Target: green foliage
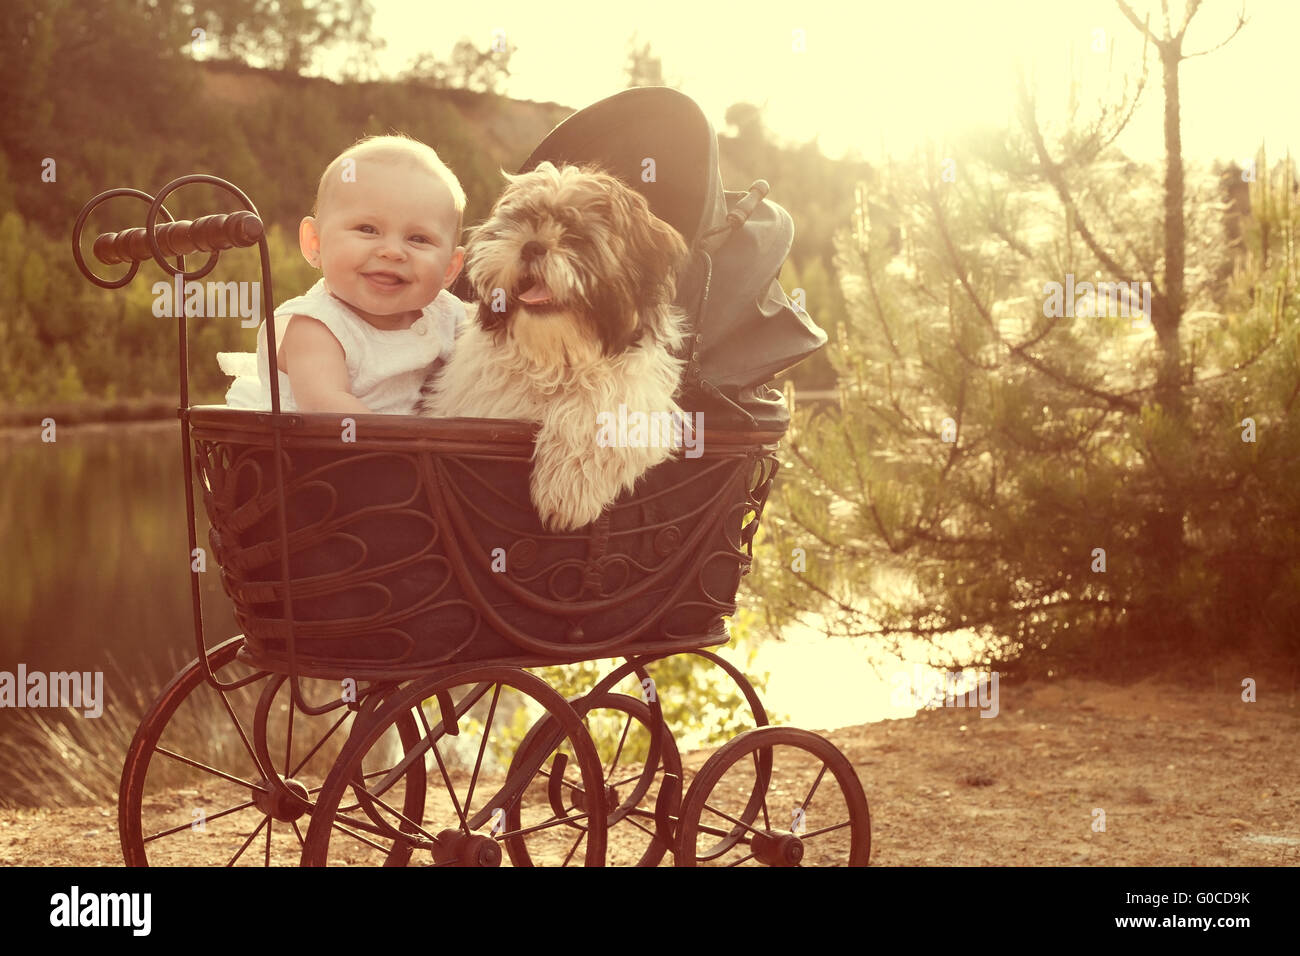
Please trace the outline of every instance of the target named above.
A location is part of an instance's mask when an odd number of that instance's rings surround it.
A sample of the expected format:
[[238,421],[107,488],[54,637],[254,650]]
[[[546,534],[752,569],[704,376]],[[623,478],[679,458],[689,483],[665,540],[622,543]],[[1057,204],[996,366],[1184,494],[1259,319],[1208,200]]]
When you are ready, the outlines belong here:
[[[1103,274],[1088,249],[1059,230],[1065,218],[1036,185],[1019,178],[1007,152],[1024,146],[1005,136],[973,139],[949,151],[962,175],[949,182],[937,157],[920,155],[889,168],[868,195],[888,212],[875,217],[860,205],[857,228],[840,242],[840,263],[850,318],[829,349],[843,397],[838,411],[803,410],[796,417],[755,560],[755,585],[772,628],[812,614],[833,634],[873,633],[896,645],[920,635],[953,663],[1018,660],[1031,669],[1087,656],[1094,664],[1115,653],[1160,651],[1167,655],[1260,642],[1294,654],[1300,629],[1300,498],[1293,476],[1300,453],[1300,306],[1293,261],[1275,253],[1268,265],[1249,255],[1226,293],[1222,313],[1205,312],[1211,290],[1191,283],[1181,339],[1182,384],[1175,403],[1157,398],[1161,350],[1149,324],[1135,329],[1131,319],[1045,316],[1045,282]],[[1157,174],[1132,164],[1100,163],[1078,171],[1081,215],[1098,223],[1103,204],[1136,224],[1159,220]],[[1256,206],[1247,227],[1249,248],[1259,249],[1261,233],[1295,237],[1300,211],[1293,202]],[[1161,236],[1141,226],[1118,239],[1142,261],[1156,261]],[[1188,276],[1213,275],[1211,243],[1188,248]],[[1208,201],[1192,196],[1188,235],[1209,233]],[[1264,174],[1252,193],[1284,193]],[[1241,440],[1247,416],[1256,422],[1258,441]],[[886,226],[898,224],[903,238],[896,255]],[[807,570],[792,568],[795,548],[806,551]],[[1093,570],[1097,548],[1105,549],[1106,571]]]
[[[219,55],[238,59],[295,74],[310,66],[318,52],[336,44],[347,44],[368,54],[377,44],[369,37],[374,8],[365,0],[208,0],[196,11],[195,24],[210,34],[200,52],[210,56],[206,45],[211,44]],[[194,48],[199,46],[187,35],[185,44]]]
[[[176,392],[176,321],[154,316],[155,285],[165,280],[151,263],[144,263],[136,280],[120,290],[104,290],[87,283],[78,273],[64,241],[57,241],[28,226],[13,210],[0,219],[0,282],[7,305],[0,317],[0,403],[26,406],[46,401],[134,395],[170,395]],[[191,317],[187,323],[190,353],[191,395],[195,403],[221,402],[229,382],[212,359],[217,351],[254,350],[256,328],[243,328],[238,317]],[[267,234],[276,296],[282,300],[305,291],[319,276],[298,252],[296,235],[289,237],[281,226],[273,226]],[[261,281],[256,249],[227,252],[204,282]],[[100,266],[99,272],[113,278],[123,267]]]

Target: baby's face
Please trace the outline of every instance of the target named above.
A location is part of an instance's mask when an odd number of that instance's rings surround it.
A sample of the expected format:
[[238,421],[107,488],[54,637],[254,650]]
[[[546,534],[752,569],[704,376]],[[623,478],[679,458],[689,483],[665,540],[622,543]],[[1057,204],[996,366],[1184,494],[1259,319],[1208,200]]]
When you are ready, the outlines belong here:
[[457,216],[450,191],[437,177],[413,164],[362,158],[355,165],[356,180],[331,183],[318,220],[305,219],[301,233],[304,253],[311,261],[315,250],[329,291],[353,307],[367,321],[379,328],[404,328],[454,280],[464,257],[456,242]]

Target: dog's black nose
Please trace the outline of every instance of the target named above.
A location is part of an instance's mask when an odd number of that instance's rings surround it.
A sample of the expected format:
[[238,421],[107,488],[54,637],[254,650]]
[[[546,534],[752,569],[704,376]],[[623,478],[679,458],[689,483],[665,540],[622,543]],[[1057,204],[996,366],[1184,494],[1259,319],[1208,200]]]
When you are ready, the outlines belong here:
[[546,254],[546,247],[538,241],[530,240],[523,246],[522,255],[525,261],[530,261]]

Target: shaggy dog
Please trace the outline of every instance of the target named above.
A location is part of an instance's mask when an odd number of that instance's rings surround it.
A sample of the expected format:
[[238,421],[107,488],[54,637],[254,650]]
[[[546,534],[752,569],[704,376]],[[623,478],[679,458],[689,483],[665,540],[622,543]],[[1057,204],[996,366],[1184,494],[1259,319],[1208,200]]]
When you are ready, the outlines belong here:
[[625,410],[682,421],[686,418],[673,400],[685,362],[674,356],[686,333],[685,314],[673,306],[676,273],[689,253],[680,234],[652,214],[645,199],[615,177],[593,167],[555,166],[545,161],[531,172],[513,177],[485,223],[473,231],[467,250],[468,280],[478,296],[477,316],[461,332],[449,363],[426,383],[421,413],[429,416],[515,419],[539,423],[530,486],[532,503],[548,531],[571,531],[589,524],[643,473],[671,455],[670,443],[616,447],[598,425]]

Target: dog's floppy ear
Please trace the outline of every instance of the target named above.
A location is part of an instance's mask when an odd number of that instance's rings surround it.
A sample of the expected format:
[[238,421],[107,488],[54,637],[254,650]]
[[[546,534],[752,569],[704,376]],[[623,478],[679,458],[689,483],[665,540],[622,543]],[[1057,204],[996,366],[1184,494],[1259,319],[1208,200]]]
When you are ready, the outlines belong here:
[[644,264],[645,280],[648,286],[654,286],[661,302],[671,302],[675,293],[675,278],[677,273],[687,262],[689,255],[687,244],[675,228],[651,214],[636,221],[642,225],[634,229],[631,237],[637,261]]
[[493,311],[490,301],[479,301],[477,309],[477,322],[485,332],[496,333],[503,329],[508,318],[508,311]]
[[[639,194],[629,190],[630,196],[629,202],[638,207],[638,214],[630,217],[631,228],[628,237],[631,260],[637,264],[640,279],[637,297],[644,309],[643,314],[655,314],[674,301],[676,286],[676,274],[687,263],[689,256],[688,246],[676,229],[653,215],[646,200]],[[667,330],[655,329],[655,334],[662,334]]]

